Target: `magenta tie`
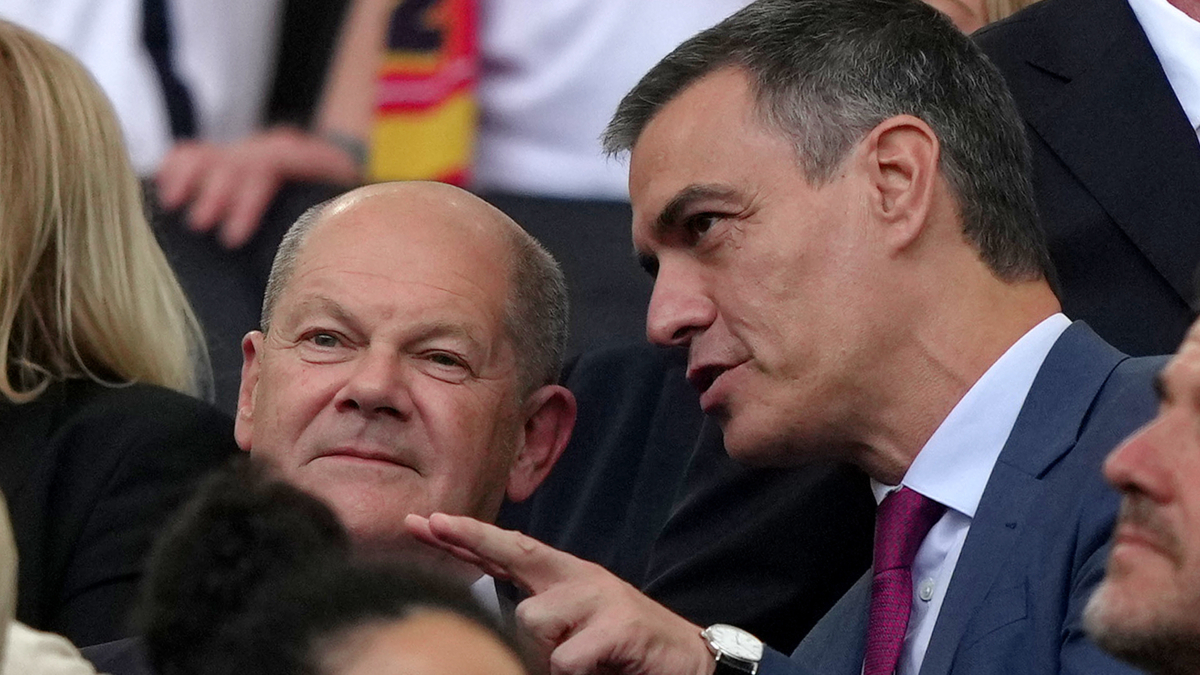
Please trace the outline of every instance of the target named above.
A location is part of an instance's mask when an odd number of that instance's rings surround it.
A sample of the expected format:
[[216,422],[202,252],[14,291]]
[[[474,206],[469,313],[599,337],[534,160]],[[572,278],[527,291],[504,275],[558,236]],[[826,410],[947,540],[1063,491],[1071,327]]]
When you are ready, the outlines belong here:
[[945,506],[905,487],[884,497],[877,511],[874,547],[874,569],[863,675],[889,675],[895,671],[908,625],[913,597],[911,567],[919,547],[933,525],[945,511]]

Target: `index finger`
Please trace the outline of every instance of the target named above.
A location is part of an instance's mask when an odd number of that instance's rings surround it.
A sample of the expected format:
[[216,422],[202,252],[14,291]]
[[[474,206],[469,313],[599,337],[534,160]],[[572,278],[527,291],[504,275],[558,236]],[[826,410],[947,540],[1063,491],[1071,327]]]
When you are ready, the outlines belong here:
[[[522,533],[507,530],[466,517],[435,513],[427,521],[411,515],[406,521],[409,531],[424,542],[440,547],[469,562],[482,565],[494,573],[499,572],[531,593],[537,594],[556,584],[568,581],[586,573],[587,563],[569,554],[557,550]],[[474,556],[476,560],[460,555],[460,550]]]

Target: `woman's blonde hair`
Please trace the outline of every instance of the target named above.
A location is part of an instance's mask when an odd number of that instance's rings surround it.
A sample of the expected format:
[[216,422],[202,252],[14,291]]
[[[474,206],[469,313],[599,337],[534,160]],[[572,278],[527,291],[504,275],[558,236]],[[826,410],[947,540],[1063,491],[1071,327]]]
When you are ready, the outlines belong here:
[[105,384],[152,383],[197,396],[211,392],[211,378],[201,329],[146,220],[139,181],[131,166],[115,114],[100,88],[75,58],[26,30],[0,20],[0,365],[0,394],[17,404],[37,398],[53,380],[88,378]]

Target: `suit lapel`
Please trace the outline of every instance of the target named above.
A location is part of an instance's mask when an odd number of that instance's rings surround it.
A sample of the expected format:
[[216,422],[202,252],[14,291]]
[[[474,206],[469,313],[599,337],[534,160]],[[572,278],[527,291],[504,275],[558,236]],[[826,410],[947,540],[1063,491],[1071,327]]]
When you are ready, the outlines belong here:
[[933,632],[921,670],[921,675],[944,675],[949,673],[957,649],[961,646],[971,622],[979,617],[982,603],[1013,555],[1020,551],[1020,538],[1043,489],[1040,479],[1074,444],[1086,415],[1101,386],[1124,356],[1101,340],[1085,325],[1077,321],[1064,332],[1043,363],[987,484],[959,558]]
[[1077,178],[1172,287],[1195,310],[1200,304],[1193,297],[1194,251],[1200,250],[1200,145],[1131,9],[1124,0],[1089,0],[1085,2],[1060,3],[1045,18],[1043,38],[1037,42],[1028,59],[1030,65],[1061,81],[1057,95],[1046,96],[1026,110],[1027,122]]

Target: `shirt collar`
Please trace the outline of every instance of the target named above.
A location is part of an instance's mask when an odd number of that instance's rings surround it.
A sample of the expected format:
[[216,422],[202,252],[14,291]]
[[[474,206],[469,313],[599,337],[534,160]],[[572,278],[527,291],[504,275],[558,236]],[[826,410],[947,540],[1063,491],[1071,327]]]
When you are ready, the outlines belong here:
[[487,611],[495,617],[501,617],[501,611],[494,578],[489,575],[484,574],[470,586],[470,591],[475,600]]
[[[975,383],[955,406],[923,447],[908,469],[901,484],[969,517],[973,517],[996,461],[1014,425],[1034,380],[1050,350],[1071,321],[1059,313],[1044,320],[1015,342]],[[871,480],[877,503],[900,486],[887,486]]]
[[1196,21],[1166,0],[1127,0],[1148,39],[1180,104],[1194,129],[1200,129],[1200,22]]

